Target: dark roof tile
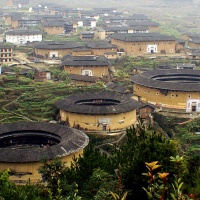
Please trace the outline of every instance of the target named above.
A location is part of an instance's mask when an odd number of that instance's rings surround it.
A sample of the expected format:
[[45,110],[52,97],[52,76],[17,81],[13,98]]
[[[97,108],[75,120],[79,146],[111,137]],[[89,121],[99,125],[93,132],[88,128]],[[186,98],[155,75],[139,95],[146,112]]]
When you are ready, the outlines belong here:
[[33,122],[19,122],[21,123],[0,124],[0,140],[7,135],[11,135],[17,131],[17,134],[21,136],[32,134],[31,131],[38,135],[42,134],[41,131],[48,136],[50,133],[60,138],[60,143],[51,146],[47,146],[42,148],[38,146],[39,147],[25,148],[21,148],[13,146],[2,148],[0,148],[0,162],[22,163],[31,162],[38,162],[45,158],[49,159],[49,160],[57,158],[55,157],[65,156],[80,151],[88,145],[89,140],[88,136],[81,131],[64,126],[56,124],[47,123]]
[[[57,102],[56,101],[56,106],[60,109],[66,111],[75,113],[90,114],[100,115],[105,114],[114,114],[128,112],[137,109],[140,105],[140,103],[135,100],[131,98],[129,98],[124,94],[108,91],[90,91],[92,92],[81,93],[72,95],[65,98]],[[87,104],[80,104],[76,102],[85,101],[92,101],[99,100],[105,101],[110,100],[118,103],[114,104],[106,104],[108,103],[97,105],[98,104],[93,105]]]

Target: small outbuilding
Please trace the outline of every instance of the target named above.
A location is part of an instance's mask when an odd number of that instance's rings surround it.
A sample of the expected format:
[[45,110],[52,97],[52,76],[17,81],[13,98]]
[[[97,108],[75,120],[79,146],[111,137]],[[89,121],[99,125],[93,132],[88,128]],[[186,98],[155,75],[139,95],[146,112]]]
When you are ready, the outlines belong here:
[[141,104],[141,105],[139,109],[139,114],[140,118],[145,119],[152,115],[152,114],[155,110],[155,106],[152,104],[148,103],[145,103]]

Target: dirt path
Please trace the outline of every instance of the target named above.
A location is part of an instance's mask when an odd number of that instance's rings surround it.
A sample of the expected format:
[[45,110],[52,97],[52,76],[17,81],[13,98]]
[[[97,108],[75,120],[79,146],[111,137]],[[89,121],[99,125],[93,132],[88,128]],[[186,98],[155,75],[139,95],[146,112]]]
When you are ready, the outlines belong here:
[[123,133],[122,133],[121,137],[117,140],[116,141],[104,143],[95,147],[96,148],[98,148],[102,154],[103,153],[104,153],[109,156],[112,155],[110,153],[102,148],[104,145],[112,145],[117,144],[122,140],[123,140],[126,135],[126,132],[125,132]]
[[21,96],[19,96],[19,97],[12,101],[3,106],[2,109],[3,110],[13,115],[13,116],[6,118],[2,119],[1,122],[7,119],[11,119],[11,118],[15,117],[15,116],[20,118],[23,119],[30,121],[32,121],[32,120],[20,114],[18,114],[14,112],[7,109],[5,108],[12,103],[17,101]]
[[18,52],[17,51],[16,56],[12,57],[15,58],[20,61],[24,61],[29,63],[30,62],[27,58],[27,57],[26,53]]
[[189,123],[193,121],[195,119],[191,118],[190,119],[184,122],[177,123],[177,125],[181,125]]

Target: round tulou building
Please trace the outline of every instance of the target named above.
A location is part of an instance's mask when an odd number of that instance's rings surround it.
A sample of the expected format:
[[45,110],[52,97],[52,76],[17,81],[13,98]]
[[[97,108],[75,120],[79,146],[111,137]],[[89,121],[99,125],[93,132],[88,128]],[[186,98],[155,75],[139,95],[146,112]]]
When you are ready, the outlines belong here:
[[70,166],[73,156],[77,157],[82,154],[84,148],[88,145],[89,141],[88,136],[82,132],[78,130],[74,129],[61,125],[48,123],[30,122],[21,122],[19,123],[12,123],[0,125],[0,171],[8,169],[10,170],[10,179],[18,184],[25,184],[29,180],[32,182],[37,182],[41,180],[41,176],[38,172],[38,168],[42,165],[41,161],[45,159],[49,161],[59,157],[66,163],[66,166]]
[[136,120],[136,109],[140,107],[140,103],[124,94],[109,91],[93,92],[88,92],[75,94],[67,97],[57,102],[56,105],[60,110],[61,121],[65,121],[68,126],[87,131],[114,131],[127,128],[134,124]]
[[172,69],[168,70],[154,70],[145,72],[141,74],[136,75],[131,78],[131,80],[134,84],[134,95],[138,96],[142,101],[151,103],[165,107],[181,109],[185,109],[187,113],[188,112],[200,112],[200,70],[178,69]]

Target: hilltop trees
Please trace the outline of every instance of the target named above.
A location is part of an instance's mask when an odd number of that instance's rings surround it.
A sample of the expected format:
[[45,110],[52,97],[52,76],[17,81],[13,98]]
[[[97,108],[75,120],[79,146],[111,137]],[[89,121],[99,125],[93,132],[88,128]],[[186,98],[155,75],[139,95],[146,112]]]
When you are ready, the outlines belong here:
[[[127,130],[127,136],[122,145],[116,146],[114,152],[110,157],[105,154],[101,154],[101,152],[90,145],[85,149],[83,155],[73,161],[71,168],[66,168],[59,177],[70,185],[74,184],[74,182],[78,185],[79,195],[83,197],[83,199],[94,199],[96,195],[104,195],[104,199],[110,198],[107,192],[111,192],[119,194],[128,191],[128,195],[127,199],[147,199],[146,195],[142,187],[147,185],[145,178],[141,175],[145,170],[145,162],[150,162],[157,159],[161,165],[163,170],[173,174],[173,168],[170,162],[170,156],[176,156],[178,152],[178,145],[176,142],[164,137],[163,136],[151,131],[146,131],[142,129],[136,131],[133,127]],[[121,175],[119,180],[116,170],[120,169]],[[116,181],[120,181],[122,186],[117,186]]]

